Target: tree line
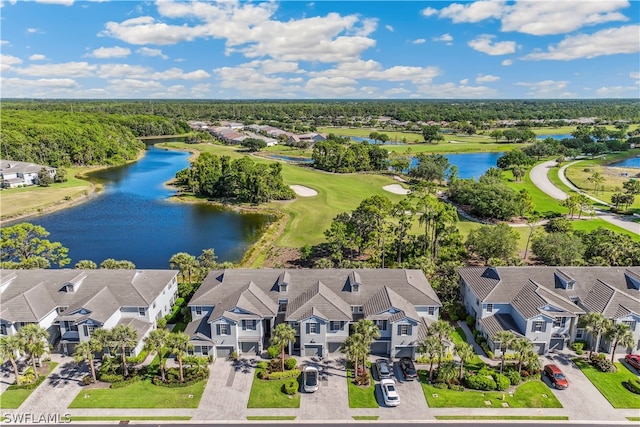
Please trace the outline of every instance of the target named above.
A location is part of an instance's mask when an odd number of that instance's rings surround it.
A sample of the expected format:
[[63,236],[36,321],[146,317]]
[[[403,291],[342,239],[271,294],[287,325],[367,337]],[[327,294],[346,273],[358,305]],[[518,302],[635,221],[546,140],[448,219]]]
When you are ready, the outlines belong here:
[[2,125],[0,132],[2,158],[58,167],[77,165],[116,165],[135,159],[145,145],[137,137],[181,133],[188,131],[186,123],[156,116],[140,115],[125,116],[118,114],[76,112],[72,114],[63,111],[31,110],[6,108],[4,104],[0,114]]
[[358,143],[342,143],[331,140],[317,142],[314,146],[312,156],[314,168],[326,171],[340,173],[344,173],[364,171],[374,171],[385,170],[388,166],[388,161],[389,155],[387,150],[376,145],[373,145],[366,142]]
[[295,194],[283,181],[281,164],[276,162],[266,164],[254,162],[251,158],[246,156],[233,160],[228,156],[218,156],[211,153],[202,153],[189,166],[176,174],[176,183],[187,189],[197,196],[204,197],[233,199],[242,202],[257,204],[275,200],[289,200],[295,198]]

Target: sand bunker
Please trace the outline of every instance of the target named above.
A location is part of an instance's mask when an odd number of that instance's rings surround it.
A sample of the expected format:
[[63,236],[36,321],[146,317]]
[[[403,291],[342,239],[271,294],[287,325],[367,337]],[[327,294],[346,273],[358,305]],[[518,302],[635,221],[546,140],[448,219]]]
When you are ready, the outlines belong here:
[[304,186],[298,185],[290,185],[290,188],[298,195],[304,197],[310,197],[315,196],[318,194],[316,190]]
[[383,187],[383,189],[389,192],[396,194],[405,195],[410,193],[410,190],[406,189],[399,184],[390,184],[392,185],[387,185]]

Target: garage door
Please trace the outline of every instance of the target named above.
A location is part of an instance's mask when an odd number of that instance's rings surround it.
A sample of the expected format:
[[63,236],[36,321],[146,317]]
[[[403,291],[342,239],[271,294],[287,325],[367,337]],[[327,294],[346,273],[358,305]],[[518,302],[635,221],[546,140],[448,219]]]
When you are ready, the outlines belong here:
[[306,345],[304,351],[304,356],[322,356],[322,345]]
[[414,358],[413,357],[413,347],[403,347],[397,346],[395,347],[394,356],[395,358],[406,357]]
[[545,354],[545,343],[532,343],[533,347],[533,349],[537,354],[541,355]]
[[328,343],[328,352],[331,353],[336,353],[340,351],[342,343]]
[[258,343],[256,342],[243,342],[240,344],[241,352],[244,353],[257,353]]
[[388,342],[374,342],[371,346],[371,354],[375,355],[388,356],[389,354],[389,350]]
[[219,358],[226,358],[233,352],[233,348],[234,347],[231,346],[227,347],[216,347],[216,357]]

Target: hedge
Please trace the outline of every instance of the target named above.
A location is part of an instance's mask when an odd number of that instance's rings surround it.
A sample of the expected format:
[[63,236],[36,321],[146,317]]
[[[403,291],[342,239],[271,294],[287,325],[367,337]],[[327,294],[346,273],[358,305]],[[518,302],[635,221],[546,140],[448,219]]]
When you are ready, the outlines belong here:
[[177,298],[173,306],[172,311],[171,313],[165,316],[167,323],[174,323],[178,316],[179,316],[182,306],[184,305],[185,299],[181,297]]
[[487,391],[496,389],[497,385],[495,381],[492,377],[488,376],[480,375],[469,375],[465,377],[465,382],[469,388],[479,390],[483,390]]
[[496,373],[493,377],[496,383],[496,388],[498,391],[502,391],[508,389],[511,384],[510,379],[506,376],[503,374]]
[[285,394],[290,395],[294,395],[296,394],[299,387],[297,380],[290,380],[292,381],[288,381],[282,386],[282,390]]
[[132,377],[131,377],[126,380],[114,382],[111,383],[110,388],[114,389],[121,388],[125,387],[131,384],[141,381],[143,379],[139,376],[137,375]]
[[[49,362],[49,372],[45,375],[40,375],[37,381],[29,384],[20,384],[22,385],[14,384],[10,385],[6,390],[31,390],[37,388],[41,383],[45,381],[49,374],[54,370],[58,363],[54,362]],[[33,371],[32,367],[29,367],[26,372],[29,370]]]
[[294,369],[297,365],[297,361],[295,358],[291,357],[286,359],[285,360],[285,368],[286,370],[290,370]]
[[268,379],[271,380],[280,380],[294,378],[298,378],[302,372],[298,369],[293,369],[288,371],[280,372],[273,372],[268,375]]
[[624,382],[623,383],[624,387],[628,389],[630,391],[635,394],[640,394],[640,379],[636,378],[633,378],[629,380]]

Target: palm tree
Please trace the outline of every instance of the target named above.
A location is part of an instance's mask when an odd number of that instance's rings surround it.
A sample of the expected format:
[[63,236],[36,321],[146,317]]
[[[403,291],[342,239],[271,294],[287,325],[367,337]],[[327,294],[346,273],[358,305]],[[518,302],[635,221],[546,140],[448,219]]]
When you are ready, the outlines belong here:
[[501,361],[500,374],[502,374],[504,368],[505,354],[511,344],[517,337],[510,331],[499,331],[493,336],[493,340],[494,344],[496,343],[500,343],[501,355]]
[[474,357],[475,353],[472,346],[466,342],[460,342],[455,344],[454,350],[457,355],[460,359],[459,375],[459,379],[462,380],[463,376],[463,368],[465,363],[469,360]]
[[130,325],[118,325],[111,330],[111,337],[115,347],[119,349],[121,354],[121,360],[123,372],[125,379],[128,375],[128,367],[126,359],[126,349],[135,347],[137,343],[137,332]]
[[19,375],[18,367],[16,361],[16,354],[22,350],[22,345],[19,338],[14,335],[10,336],[4,336],[0,338],[0,359],[4,361],[5,360],[9,360],[13,368],[16,382],[17,383]]
[[[595,350],[597,351],[602,333],[604,333],[608,328],[608,322],[606,318],[600,313],[596,312],[590,312],[585,316],[584,321],[586,326],[586,330],[590,332],[596,336],[595,346]],[[590,348],[589,357],[590,359],[594,350],[593,345]]]
[[49,337],[49,333],[45,329],[34,323],[31,323],[26,325],[19,330],[17,335],[22,344],[24,351],[29,354],[34,372],[36,382],[38,379],[38,374],[36,368],[36,359],[42,355],[48,348],[47,341]]
[[103,328],[98,328],[93,331],[91,335],[91,339],[95,340],[100,347],[100,352],[104,353],[106,348],[110,356],[112,356],[114,352],[113,349],[113,342],[111,334],[111,331]]
[[366,350],[363,344],[363,339],[361,333],[353,333],[344,341],[343,346],[343,350],[349,359],[353,360],[354,366],[354,373],[353,378],[356,378],[358,374],[358,362],[360,358],[363,354],[366,354]]
[[524,338],[517,338],[511,343],[511,347],[515,354],[518,361],[518,371],[520,374],[523,363],[530,357],[530,353],[533,352],[533,347],[531,343],[528,339]]
[[167,345],[170,350],[172,354],[174,354],[179,367],[180,382],[184,382],[183,367],[183,357],[189,350],[193,349],[193,345],[189,342],[190,340],[190,336],[182,332],[178,332],[176,333],[172,333],[168,335]]
[[162,381],[165,382],[165,376],[163,355],[169,339],[169,331],[163,328],[154,330],[145,338],[144,349],[150,353],[154,353],[158,354],[160,371]]
[[444,320],[438,320],[428,327],[428,334],[437,336],[442,343],[441,351],[439,361],[444,360],[444,353],[445,349],[444,342],[449,341],[451,336],[455,330],[453,326],[448,322]]
[[187,276],[189,284],[193,273],[200,265],[197,260],[194,256],[184,252],[180,252],[175,254],[171,257],[169,261],[170,267],[172,269],[178,268],[183,281],[184,281]]
[[432,380],[434,360],[441,354],[443,346],[442,342],[437,336],[433,335],[428,335],[419,345],[418,349],[420,353],[428,355],[430,359],[429,376],[429,381]]
[[629,325],[622,323],[615,323],[610,327],[606,333],[606,335],[609,339],[613,341],[613,346],[611,354],[611,362],[614,363],[614,359],[616,350],[619,344],[625,347],[630,347],[633,345],[634,341],[633,335],[630,329]]
[[381,336],[378,326],[371,320],[367,319],[360,319],[354,326],[354,332],[361,335],[361,343],[364,349],[364,351],[362,355],[363,359],[363,366],[366,366],[366,359],[370,352],[370,347],[373,342]]
[[94,362],[94,353],[102,350],[101,344],[97,340],[92,338],[88,341],[84,341],[78,344],[75,349],[74,354],[75,357],[78,362],[85,360],[89,362],[90,369],[93,381],[93,383],[97,381]]
[[285,349],[291,343],[295,343],[296,339],[295,338],[296,330],[287,323],[280,323],[274,328],[272,337],[270,341],[272,345],[280,346],[281,352],[281,357],[282,371],[284,371]]

